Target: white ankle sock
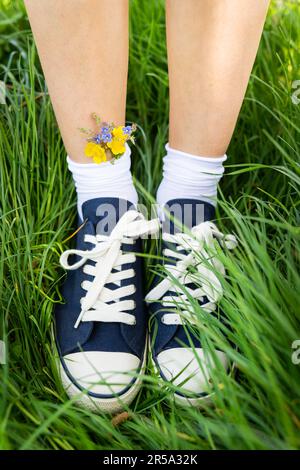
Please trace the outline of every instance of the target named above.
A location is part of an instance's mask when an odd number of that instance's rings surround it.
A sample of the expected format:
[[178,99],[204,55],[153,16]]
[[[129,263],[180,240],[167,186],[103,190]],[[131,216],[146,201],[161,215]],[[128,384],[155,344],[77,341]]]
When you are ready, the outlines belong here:
[[76,188],[77,194],[77,206],[80,217],[82,220],[82,204],[88,200],[101,197],[116,197],[128,200],[136,205],[138,200],[138,196],[132,181],[132,177],[130,169],[131,164],[131,160],[130,156],[131,152],[129,146],[126,144],[126,150],[123,156],[118,160],[113,163],[107,162],[98,164],[94,163],[83,164],[72,161],[68,155],[67,159],[68,167],[72,174]]
[[227,159],[226,155],[219,157],[207,157],[197,156],[170,148],[168,143],[166,146],[167,154],[163,159],[163,178],[157,192],[157,202],[161,207],[167,202],[172,199],[179,198],[181,199],[186,198],[204,200],[216,205],[217,197],[217,186],[224,172],[223,162]]

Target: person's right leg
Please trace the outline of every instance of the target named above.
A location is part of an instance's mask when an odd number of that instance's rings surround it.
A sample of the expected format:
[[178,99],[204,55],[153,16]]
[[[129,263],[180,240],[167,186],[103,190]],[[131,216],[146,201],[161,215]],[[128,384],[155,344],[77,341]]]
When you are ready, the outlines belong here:
[[[142,216],[134,210],[128,211],[137,201],[137,195],[132,183],[130,168],[130,152],[128,147],[124,155],[114,163],[91,164],[84,155],[85,141],[78,129],[92,127],[91,113],[96,112],[103,121],[122,126],[125,122],[125,113],[128,53],[128,0],[25,0],[26,5],[59,127],[69,156],[68,163],[77,187],[79,220],[85,222],[77,234],[76,250],[65,251],[61,257],[61,265],[70,271],[62,291],[66,304],[59,304],[56,309],[56,337],[60,356],[62,381],[70,396],[79,394],[82,389],[89,392],[81,395],[78,401],[86,406],[103,411],[117,411],[122,408],[121,402],[128,404],[132,401],[140,386],[145,358],[146,334],[146,315],[144,310],[141,265],[141,257],[136,257],[134,253],[140,251],[139,235],[153,229],[153,225],[144,220]],[[128,229],[132,233],[126,236]]]
[[[157,338],[153,347],[153,358],[162,377],[181,388],[175,393],[176,400],[183,404],[189,403],[197,405],[208,399],[212,389],[210,365],[215,363],[190,328],[188,337],[184,328],[194,321],[199,324],[199,314],[195,315],[191,298],[199,302],[199,311],[209,317],[219,314],[217,306],[222,294],[221,277],[226,273],[218,255],[219,245],[233,248],[236,244],[234,237],[221,234],[214,223],[217,187],[224,171],[223,164],[243,99],[263,28],[269,0],[167,0],[167,34],[170,89],[170,118],[169,141],[163,167],[163,178],[157,193],[157,203],[166,207],[186,226],[192,231],[194,238],[190,238],[184,227],[178,235],[173,224],[166,224],[163,230],[166,275],[148,295],[148,301],[157,299],[152,308],[154,316],[157,320]],[[228,359],[222,351],[216,350],[214,355],[224,367],[228,368]],[[198,271],[196,286],[192,281],[191,266]],[[192,396],[193,400],[187,400],[187,396]]]

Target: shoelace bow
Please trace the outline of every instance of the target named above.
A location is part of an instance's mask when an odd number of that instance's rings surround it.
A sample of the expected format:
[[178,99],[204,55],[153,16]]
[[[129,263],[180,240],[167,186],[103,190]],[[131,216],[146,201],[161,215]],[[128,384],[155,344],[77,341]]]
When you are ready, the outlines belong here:
[[[182,324],[186,321],[191,323],[195,323],[193,316],[186,308],[189,301],[186,293],[202,302],[205,296],[209,301],[200,306],[207,312],[213,312],[216,308],[216,304],[223,294],[222,286],[215,272],[225,275],[225,268],[221,261],[216,257],[217,251],[216,243],[218,240],[219,245],[231,250],[237,246],[237,241],[235,235],[224,235],[213,222],[208,221],[200,224],[191,229],[190,234],[186,233],[171,234],[167,233],[163,233],[163,240],[168,243],[173,243],[174,249],[166,248],[163,255],[176,261],[176,264],[164,264],[168,275],[161,282],[148,293],[145,299],[149,302],[161,301],[162,307],[169,307],[168,310],[175,311],[181,310],[181,313],[167,313],[162,316],[162,323],[171,325]],[[201,287],[193,289],[187,285],[196,281],[201,281]],[[190,273],[188,268],[192,266],[196,269],[197,275]],[[166,295],[167,291],[172,294]],[[183,289],[179,288],[182,284]]]
[[[95,321],[100,322],[119,322],[131,325],[136,324],[135,316],[127,311],[135,310],[135,302],[131,300],[120,300],[123,298],[132,295],[136,289],[133,284],[113,289],[104,286],[109,283],[120,285],[120,281],[134,277],[134,269],[122,269],[123,265],[135,262],[136,256],[132,253],[122,253],[121,244],[133,244],[136,238],[155,233],[159,230],[160,225],[158,219],[147,221],[141,213],[134,210],[128,210],[119,220],[110,235],[85,235],[84,241],[95,245],[91,250],[81,250],[73,249],[67,250],[60,256],[60,265],[67,270],[74,270],[83,266],[83,272],[94,277],[93,281],[83,281],[81,285],[86,292],[85,296],[80,299],[81,311],[74,326],[76,329],[81,322]],[[67,262],[70,255],[78,255],[80,259],[72,265]],[[95,265],[85,264],[88,260],[95,262]]]

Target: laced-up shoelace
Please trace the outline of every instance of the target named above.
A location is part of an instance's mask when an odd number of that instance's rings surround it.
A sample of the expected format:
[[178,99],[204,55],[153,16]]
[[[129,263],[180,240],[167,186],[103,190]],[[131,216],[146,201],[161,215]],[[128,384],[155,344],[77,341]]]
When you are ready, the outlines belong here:
[[[142,214],[134,210],[128,210],[119,220],[110,235],[85,235],[84,241],[95,245],[91,250],[80,250],[74,249],[66,250],[60,257],[61,266],[68,270],[74,270],[83,266],[83,272],[94,277],[93,281],[84,280],[81,285],[87,294],[80,299],[81,311],[74,326],[76,329],[81,322],[119,322],[134,326],[136,321],[134,315],[127,312],[135,309],[135,302],[131,300],[120,300],[123,298],[132,295],[136,289],[133,284],[113,289],[104,286],[109,283],[117,284],[123,280],[132,278],[135,274],[134,269],[122,269],[123,265],[135,262],[136,258],[134,253],[124,253],[121,249],[122,244],[133,244],[136,238],[155,233],[159,230],[160,225],[158,219],[147,221]],[[70,255],[78,255],[80,259],[72,265],[67,262]],[[85,264],[89,260],[95,262],[95,265]]]
[[[160,301],[163,307],[167,307],[173,313],[165,313],[162,317],[162,323],[170,325],[179,325],[187,322],[196,323],[190,311],[186,309],[188,301],[188,295],[202,302],[204,302],[204,296],[209,300],[206,303],[202,303],[201,308],[208,312],[213,312],[216,308],[216,304],[223,294],[223,289],[216,273],[225,274],[225,269],[223,263],[216,257],[217,251],[217,244],[231,250],[237,246],[237,241],[235,235],[225,235],[221,233],[213,222],[208,221],[200,224],[191,229],[190,234],[186,233],[171,234],[167,233],[162,234],[165,242],[173,244],[174,249],[166,248],[163,253],[165,256],[174,260],[175,264],[165,264],[165,268],[167,275],[159,284],[150,291],[146,297],[147,302]],[[192,288],[188,285],[196,281],[201,283],[200,287],[196,288]],[[188,267],[194,267],[196,273],[192,274]],[[179,309],[182,310],[180,314],[174,312]]]

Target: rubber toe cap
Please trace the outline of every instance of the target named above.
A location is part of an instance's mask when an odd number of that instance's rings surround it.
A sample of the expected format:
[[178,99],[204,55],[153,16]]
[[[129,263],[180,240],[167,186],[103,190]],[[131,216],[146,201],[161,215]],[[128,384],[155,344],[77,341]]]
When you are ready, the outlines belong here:
[[112,396],[121,394],[129,385],[133,380],[138,371],[140,360],[137,356],[129,353],[94,351],[88,352],[79,352],[70,354],[64,357],[64,362],[69,376],[74,383],[94,394]]
[[[185,394],[185,393],[198,395],[208,393],[210,393],[211,384],[210,381],[211,370],[215,367],[213,359],[208,357],[201,348],[196,348],[195,350],[187,348],[172,348],[161,352],[157,357],[158,365],[165,379],[172,382],[176,387],[182,387],[181,393]],[[221,365],[226,369],[228,368],[228,360],[225,354],[220,351],[214,351]]]

